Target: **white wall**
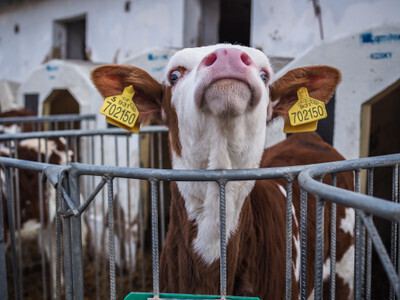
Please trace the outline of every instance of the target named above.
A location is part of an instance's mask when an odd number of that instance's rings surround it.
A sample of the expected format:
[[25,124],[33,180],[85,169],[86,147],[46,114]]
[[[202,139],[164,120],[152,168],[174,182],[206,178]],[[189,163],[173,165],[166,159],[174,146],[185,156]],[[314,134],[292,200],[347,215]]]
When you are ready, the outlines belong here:
[[[86,37],[87,49],[93,62],[119,62],[136,53],[155,46],[178,47],[183,47],[183,26],[184,0],[140,0],[130,1],[130,12],[125,12],[125,0],[54,0],[50,1],[40,1],[8,8],[0,11],[0,80],[4,79],[19,82],[23,82],[32,71],[46,60],[51,51],[53,44],[53,22],[86,14]],[[19,34],[14,33],[14,27],[18,23]]]
[[[288,57],[295,57],[297,56],[320,41],[320,34],[318,20],[314,14],[313,2],[309,0],[253,0],[252,11],[252,16],[251,43],[253,47],[261,48],[268,55]],[[335,37],[354,32],[385,22],[400,22],[400,0],[321,0],[322,18],[325,39],[331,39]]]

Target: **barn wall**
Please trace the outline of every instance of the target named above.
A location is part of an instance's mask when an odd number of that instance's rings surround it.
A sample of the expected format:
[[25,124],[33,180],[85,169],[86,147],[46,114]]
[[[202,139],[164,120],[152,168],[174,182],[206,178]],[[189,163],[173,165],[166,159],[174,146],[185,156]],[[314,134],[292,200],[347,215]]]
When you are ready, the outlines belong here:
[[[294,0],[253,0],[252,11],[252,17],[251,42],[252,46],[263,49],[266,54],[271,55],[287,57],[295,57],[316,44],[320,41],[319,23],[314,13],[313,2],[304,0],[300,1]],[[355,0],[351,1],[341,0],[325,0],[319,1],[321,5],[323,24],[323,28],[325,39],[329,39],[356,31],[385,22],[400,22],[400,1],[396,0]]]
[[[42,1],[8,7],[0,11],[0,78],[18,82],[23,82],[34,68],[50,58],[53,51],[53,28],[56,21],[65,20],[79,16],[86,16],[86,50],[88,58],[94,62],[119,62],[127,57],[151,47],[160,46],[183,47],[183,12],[184,0],[165,1],[161,0],[137,0],[133,1],[117,0],[99,0],[95,1],[87,0],[71,0],[69,1]],[[129,11],[125,11],[126,2],[130,2]]]

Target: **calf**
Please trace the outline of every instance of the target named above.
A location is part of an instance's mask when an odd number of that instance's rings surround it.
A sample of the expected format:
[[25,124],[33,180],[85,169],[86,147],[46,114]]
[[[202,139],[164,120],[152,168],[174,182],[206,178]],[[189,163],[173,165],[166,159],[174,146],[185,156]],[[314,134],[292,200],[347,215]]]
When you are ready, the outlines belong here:
[[[16,231],[22,241],[22,247],[23,265],[30,268],[38,263],[38,250],[44,251],[52,269],[52,285],[55,286],[55,277],[56,257],[54,252],[55,242],[54,229],[54,224],[56,209],[56,190],[51,186],[44,183],[40,184],[40,174],[34,171],[19,169],[17,178],[13,176],[9,179],[14,180],[14,185],[13,196],[19,195],[19,220],[20,224],[16,224],[17,218],[13,218],[14,224],[14,230],[21,227],[21,231]],[[21,160],[47,162],[54,165],[67,165],[67,161],[72,161],[74,152],[66,147],[66,140],[62,137],[49,139],[41,139],[40,145],[38,139],[27,139],[12,143],[9,141],[0,143],[0,156],[5,157],[16,157]],[[6,184],[3,170],[1,170],[2,184],[2,193],[5,238],[7,242],[7,247],[10,247],[10,222],[6,202]],[[0,126],[0,130],[3,133],[13,134],[21,132],[31,131],[32,128],[29,122],[22,124],[9,124],[5,126]],[[23,109],[0,113],[0,117],[19,117],[32,116],[32,114]],[[39,202],[42,194],[43,203]],[[17,204],[16,200],[12,199],[16,207]],[[43,229],[43,237],[41,234],[41,226]],[[52,253],[50,247],[53,247]],[[14,211],[18,208],[14,207]]]
[[[325,143],[314,133],[294,135],[272,148],[264,150],[267,122],[279,116],[285,117],[297,99],[296,94],[299,87],[306,87],[312,97],[328,103],[340,80],[339,70],[326,66],[312,66],[293,70],[276,80],[272,80],[272,69],[268,59],[260,50],[234,45],[223,44],[182,50],[172,57],[166,71],[165,82],[161,85],[142,70],[134,67],[113,65],[99,67],[92,72],[92,80],[104,97],[120,94],[126,86],[133,85],[136,92],[133,100],[144,118],[159,120],[168,126],[171,157],[174,169],[240,169],[307,164],[344,159],[332,147]],[[283,299],[285,291],[285,180],[264,180],[263,181],[229,182],[226,187],[227,271],[227,294],[261,297],[265,299]],[[161,256],[160,279],[161,291],[202,294],[219,294],[219,186],[214,182],[178,182],[172,184],[171,217],[165,244]],[[353,234],[354,212],[350,209],[338,206],[337,293],[342,299],[351,297],[353,272],[352,261],[354,251]],[[295,181],[293,204],[293,298],[299,298],[300,253],[299,232],[300,206],[298,185]],[[315,201],[309,201],[308,228],[308,264],[307,297],[313,294],[313,285],[315,222]],[[325,228],[325,265],[329,266],[329,240],[327,235],[329,222],[329,204],[326,209]],[[352,189],[351,173],[338,176],[338,186]],[[328,278],[329,272],[324,268],[324,279]]]

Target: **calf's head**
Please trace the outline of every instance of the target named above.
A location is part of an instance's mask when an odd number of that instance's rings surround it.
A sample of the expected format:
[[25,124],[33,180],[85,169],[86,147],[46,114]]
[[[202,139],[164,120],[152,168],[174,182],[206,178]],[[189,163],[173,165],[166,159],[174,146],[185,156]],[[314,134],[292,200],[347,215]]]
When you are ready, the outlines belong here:
[[[140,113],[139,121],[156,120],[169,126],[169,134],[172,162],[174,169],[238,169],[258,167],[264,150],[266,128],[267,122],[276,117],[285,115],[297,99],[297,90],[301,87],[306,87],[311,97],[327,102],[333,94],[341,75],[336,69],[325,66],[318,66],[296,69],[289,72],[274,82],[272,69],[268,59],[260,50],[235,45],[221,44],[213,46],[185,49],[178,52],[172,57],[166,69],[164,83],[159,83],[143,70],[130,66],[109,65],[96,68],[92,73],[92,79],[101,94],[105,97],[121,94],[126,86],[133,85],[136,92],[133,99]],[[188,216],[197,226],[197,236],[193,242],[194,249],[209,265],[219,257],[219,211],[218,207],[219,189],[216,183],[177,182],[179,190],[184,199]],[[226,226],[228,239],[236,229],[243,202],[254,186],[254,182],[230,182],[226,188]]]
[[330,99],[340,79],[340,74],[336,69],[325,66],[318,66],[295,69],[274,81],[272,69],[268,59],[261,51],[251,48],[226,44],[212,46],[183,49],[174,55],[167,66],[163,83],[159,83],[144,71],[131,66],[109,65],[98,67],[92,73],[92,79],[101,94],[105,97],[120,94],[126,86],[133,85],[136,92],[133,100],[141,113],[140,122],[148,119],[157,120],[169,126],[172,158],[174,167],[187,169],[250,168],[258,166],[264,148],[266,123],[273,118],[286,115],[288,110],[295,102],[297,89],[303,86],[308,88],[310,96],[326,102]]

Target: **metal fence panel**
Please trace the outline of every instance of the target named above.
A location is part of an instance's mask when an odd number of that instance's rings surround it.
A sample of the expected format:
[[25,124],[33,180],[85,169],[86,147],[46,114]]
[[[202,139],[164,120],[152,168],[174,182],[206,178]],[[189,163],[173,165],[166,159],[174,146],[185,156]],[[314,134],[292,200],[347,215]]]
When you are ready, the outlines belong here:
[[[4,169],[13,168],[21,169],[30,168],[45,174],[57,189],[58,201],[64,203],[57,216],[62,216],[62,233],[60,227],[56,225],[56,235],[63,235],[63,284],[59,278],[56,295],[60,297],[62,293],[67,298],[82,299],[86,294],[86,279],[82,278],[83,266],[82,259],[85,249],[81,240],[82,219],[96,203],[102,203],[102,197],[98,197],[107,186],[106,196],[108,241],[109,262],[103,262],[103,267],[109,275],[107,297],[114,299],[122,296],[118,287],[115,247],[119,229],[115,227],[115,200],[116,181],[120,179],[131,180],[142,180],[150,182],[152,199],[151,204],[153,242],[151,252],[153,256],[153,293],[159,296],[158,275],[159,237],[160,217],[159,209],[160,193],[160,181],[214,181],[220,185],[221,211],[221,297],[226,296],[226,282],[224,278],[226,271],[226,263],[224,254],[226,250],[224,222],[224,187],[230,181],[236,181],[284,178],[287,183],[287,221],[286,266],[286,298],[291,299],[291,262],[292,244],[291,220],[292,182],[297,177],[302,188],[301,197],[300,239],[301,251],[300,291],[302,300],[306,298],[305,284],[307,275],[306,270],[307,260],[315,259],[317,266],[315,270],[315,296],[318,300],[323,298],[321,256],[323,244],[324,205],[326,201],[357,209],[356,248],[355,299],[370,297],[371,273],[370,259],[371,245],[376,249],[393,287],[393,293],[399,295],[398,265],[394,260],[398,254],[398,233],[393,234],[395,248],[390,258],[383,244],[370,215],[382,217],[396,224],[400,221],[400,210],[398,191],[400,154],[388,156],[322,164],[311,166],[299,166],[278,168],[243,170],[181,170],[133,168],[131,167],[70,163],[65,168],[7,158],[0,158],[0,164]],[[368,170],[387,166],[393,167],[393,202],[360,193],[360,173],[363,168]],[[307,193],[315,195],[318,201],[317,216],[317,250],[314,257],[306,257],[307,221]],[[356,188],[355,192],[335,188],[336,174],[346,171],[356,171]],[[333,174],[332,187],[319,181],[326,174]],[[85,181],[94,183],[82,196],[79,185]],[[331,248],[331,272],[335,271],[335,249]],[[373,185],[373,173],[369,171],[369,187]],[[333,224],[331,242],[335,243],[335,227]],[[138,209],[138,218],[143,218],[141,205]],[[333,290],[335,284],[334,275],[330,283]],[[101,297],[97,291],[91,291],[97,298]],[[59,248],[56,255],[59,261],[61,257]],[[76,135],[83,134],[74,131],[70,135]],[[331,217],[336,220],[334,208]],[[64,292],[59,291],[64,284]],[[144,238],[141,232],[140,240]]]

